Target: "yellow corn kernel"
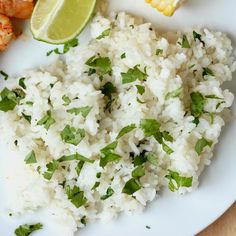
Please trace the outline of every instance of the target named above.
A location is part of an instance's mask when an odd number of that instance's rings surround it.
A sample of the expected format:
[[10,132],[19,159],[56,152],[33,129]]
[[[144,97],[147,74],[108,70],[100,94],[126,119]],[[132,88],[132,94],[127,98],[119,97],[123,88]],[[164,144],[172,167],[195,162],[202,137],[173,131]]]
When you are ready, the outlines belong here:
[[153,8],[155,8],[159,11],[163,13],[164,15],[168,16],[172,16],[177,8],[186,0],[146,0],[146,2],[150,4]]

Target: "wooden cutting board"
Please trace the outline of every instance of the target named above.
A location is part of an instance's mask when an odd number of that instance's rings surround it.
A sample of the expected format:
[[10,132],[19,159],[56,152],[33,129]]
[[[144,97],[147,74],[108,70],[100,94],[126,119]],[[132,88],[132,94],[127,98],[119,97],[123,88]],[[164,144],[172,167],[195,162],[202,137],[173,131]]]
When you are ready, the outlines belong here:
[[215,222],[207,228],[201,232],[198,236],[236,236],[236,202],[230,209]]

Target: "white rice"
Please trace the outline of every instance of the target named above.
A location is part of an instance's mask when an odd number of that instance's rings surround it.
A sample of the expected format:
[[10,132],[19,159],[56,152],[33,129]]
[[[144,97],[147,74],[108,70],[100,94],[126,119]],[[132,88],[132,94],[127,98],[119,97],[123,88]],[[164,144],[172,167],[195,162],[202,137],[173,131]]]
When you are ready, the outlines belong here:
[[[93,20],[91,27],[91,41],[70,50],[65,56],[64,60],[60,60],[46,69],[28,71],[25,75],[26,96],[13,111],[1,113],[0,132],[8,145],[16,150],[21,158],[15,166],[6,166],[6,173],[9,199],[6,206],[15,215],[22,214],[49,206],[52,212],[59,216],[60,222],[75,231],[84,225],[80,222],[84,216],[89,223],[95,220],[108,220],[115,217],[121,212],[131,213],[135,211],[144,209],[148,202],[153,201],[161,187],[168,187],[169,180],[165,177],[171,169],[181,176],[193,178],[191,187],[181,187],[174,193],[181,194],[190,192],[197,187],[199,176],[205,165],[209,165],[213,149],[218,140],[221,130],[224,125],[234,98],[232,93],[221,88],[222,83],[232,79],[232,72],[236,66],[231,55],[232,50],[231,43],[225,34],[204,29],[196,29],[205,43],[193,39],[193,30],[161,35],[151,28],[151,24],[143,23],[124,13],[112,14],[108,19],[98,14]],[[131,195],[121,193],[125,183],[130,179],[134,166],[130,153],[136,156],[145,150],[154,153],[158,158],[158,166],[145,163],[145,175],[139,179],[142,188]],[[141,119],[156,119],[161,125],[161,131],[169,131],[175,141],[166,143],[174,152],[169,156],[152,136],[145,139],[143,131],[139,126]],[[46,164],[53,160],[58,160],[61,156],[77,153],[96,161],[92,163],[85,163],[79,176],[75,171],[78,161],[74,161],[63,163],[67,168],[58,168],[49,182],[41,175],[47,170]],[[133,123],[138,127],[119,139],[115,152],[122,157],[120,161],[108,163],[103,169],[99,164],[101,149],[114,141],[120,130]],[[112,63],[112,76],[106,74],[102,81],[97,73],[88,76],[89,66],[84,63],[97,53],[102,57],[109,57]],[[191,92],[200,92],[203,96],[212,95],[222,98],[222,102],[216,110],[219,99],[207,99],[198,127],[193,123],[194,117],[190,114]],[[76,146],[64,142],[61,138],[60,133],[66,125],[84,129],[86,133],[85,138]],[[62,185],[58,185],[65,180],[67,185],[81,187],[87,200],[87,204],[77,208],[68,198]],[[137,65],[141,71],[145,70],[148,76],[146,81],[137,81],[122,85],[121,72],[126,72]],[[109,80],[118,89],[110,111],[104,111],[106,101],[100,89]],[[56,122],[47,130],[37,123],[50,109]],[[91,106],[91,110],[87,117],[66,113],[68,108]],[[196,142],[203,137],[213,143],[212,147],[206,146],[199,156],[195,149]],[[24,161],[25,156],[34,149],[37,160],[36,164],[26,165]],[[18,80],[13,78],[7,81],[6,86],[10,89],[19,88]],[[166,99],[166,94],[182,87],[182,95]],[[109,186],[114,190],[114,194],[106,200],[99,200],[105,194]],[[189,41],[190,48],[186,49],[180,46],[184,33]],[[110,35],[100,40],[96,39],[102,32],[111,27]],[[203,68],[209,68],[215,75],[202,76]],[[139,95],[135,85],[145,86],[145,94]],[[63,95],[69,96],[72,101],[68,106],[64,106]],[[22,116],[22,112],[33,117],[30,125]],[[91,189],[96,181],[101,182],[95,191]],[[163,49],[162,54],[156,55],[156,49]],[[33,106],[26,105],[26,101],[33,101]],[[102,172],[100,179],[96,177],[97,172]],[[126,53],[126,58],[121,59],[122,53]],[[210,114],[215,114],[212,122]],[[17,146],[13,143],[17,139]],[[40,172],[36,171],[40,166]],[[137,145],[144,140],[143,144]],[[139,103],[137,98],[143,102]]]

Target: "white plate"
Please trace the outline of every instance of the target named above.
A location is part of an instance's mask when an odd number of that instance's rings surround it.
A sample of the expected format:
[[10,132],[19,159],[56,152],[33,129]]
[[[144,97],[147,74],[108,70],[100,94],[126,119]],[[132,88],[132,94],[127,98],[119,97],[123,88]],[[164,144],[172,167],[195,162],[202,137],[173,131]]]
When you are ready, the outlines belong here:
[[[214,158],[211,166],[206,168],[200,180],[200,184],[199,189],[192,193],[182,197],[174,196],[167,191],[162,192],[157,200],[148,206],[147,210],[143,213],[130,217],[122,215],[119,219],[113,222],[104,224],[99,223],[90,225],[85,229],[80,231],[79,235],[84,236],[103,236],[134,235],[139,236],[148,235],[152,236],[161,235],[189,236],[197,233],[218,218],[236,199],[236,170],[235,145],[236,123],[234,118],[231,123],[227,125],[222,134],[220,142],[217,146]],[[235,12],[236,6],[236,0],[217,0],[213,1],[197,0],[191,0],[172,17],[168,18],[163,16],[150,7],[142,0],[111,0],[112,5],[112,9],[127,11],[136,15],[142,16],[155,25],[158,29],[165,30],[174,30],[194,26],[209,27],[210,29],[222,31],[229,33],[234,45],[236,41],[236,32],[235,28],[236,16]],[[22,37],[13,44],[6,53],[1,54],[0,59],[0,69],[3,69],[10,74],[16,74],[21,73],[24,69],[39,66],[43,64],[48,64],[54,57],[47,58],[45,54],[52,46]],[[0,212],[0,222],[1,236],[13,236],[14,229],[21,223],[25,223],[28,221],[34,221],[41,220],[45,226],[44,230],[36,232],[34,235],[45,236],[53,235],[62,236],[69,236],[60,226],[48,222],[45,211],[38,214],[34,214],[18,219],[9,219],[12,217],[4,217]],[[234,81],[227,86],[236,94],[236,79],[234,75]],[[1,159],[8,158],[0,148],[0,155]],[[4,207],[3,193],[0,198],[0,206]],[[236,102],[233,106],[234,117],[236,114]],[[145,225],[149,225],[152,229],[146,229]],[[0,167],[4,168],[3,162]],[[85,40],[86,36],[82,38]]]

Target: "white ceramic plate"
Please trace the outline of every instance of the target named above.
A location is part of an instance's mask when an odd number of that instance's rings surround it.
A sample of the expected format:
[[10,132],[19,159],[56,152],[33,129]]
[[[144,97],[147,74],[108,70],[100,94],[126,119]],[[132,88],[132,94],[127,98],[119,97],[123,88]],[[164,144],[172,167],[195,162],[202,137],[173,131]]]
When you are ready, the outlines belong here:
[[[236,199],[236,173],[235,168],[236,164],[235,151],[236,142],[235,138],[236,130],[236,123],[234,118],[231,123],[227,125],[222,134],[220,142],[217,146],[214,158],[211,166],[206,168],[200,179],[200,185],[198,189],[191,194],[181,197],[170,194],[169,191],[163,191],[157,200],[149,205],[144,213],[136,215],[131,217],[122,215],[117,221],[104,224],[99,223],[91,225],[80,231],[79,235],[84,236],[121,236],[119,235],[154,236],[160,235],[167,236],[171,235],[180,236],[188,236],[193,235],[200,231],[220,216]],[[138,16],[142,16],[147,20],[153,23],[158,29],[163,31],[180,29],[195,26],[208,27],[211,29],[227,32],[231,38],[235,48],[236,36],[236,13],[235,15],[236,4],[236,0],[216,0],[212,1],[198,0],[191,0],[172,17],[168,18],[163,16],[150,7],[142,0],[111,0],[111,9],[127,11]],[[32,40],[30,34],[14,42],[7,52],[0,55],[0,69],[3,69],[10,74],[17,74],[26,69],[50,63],[55,57],[46,58],[45,54],[52,46]],[[28,215],[19,219],[13,219],[3,214],[0,210],[0,222],[1,236],[14,236],[14,230],[19,224],[36,221],[41,221],[44,225],[44,230],[36,232],[34,235],[43,236],[55,235],[60,236],[70,236],[60,225],[50,222],[47,217],[48,212],[42,211],[36,214]],[[227,85],[236,95],[236,77],[234,74],[234,81]],[[3,146],[0,150],[0,159],[8,158]],[[4,192],[1,190],[0,201],[1,210],[4,207]],[[234,117],[236,114],[236,102],[233,106]],[[4,181],[0,178],[0,187],[3,188]],[[86,33],[81,39],[86,41]],[[145,229],[147,224],[152,229]],[[2,160],[0,167],[4,168]]]

